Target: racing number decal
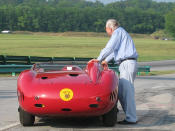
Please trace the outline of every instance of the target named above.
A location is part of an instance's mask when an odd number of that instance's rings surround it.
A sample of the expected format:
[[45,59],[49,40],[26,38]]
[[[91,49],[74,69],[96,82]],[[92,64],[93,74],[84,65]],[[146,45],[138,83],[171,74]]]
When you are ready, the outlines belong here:
[[65,88],[66,89],[62,89],[60,92],[60,98],[64,101],[70,101],[73,97],[73,91],[71,89]]

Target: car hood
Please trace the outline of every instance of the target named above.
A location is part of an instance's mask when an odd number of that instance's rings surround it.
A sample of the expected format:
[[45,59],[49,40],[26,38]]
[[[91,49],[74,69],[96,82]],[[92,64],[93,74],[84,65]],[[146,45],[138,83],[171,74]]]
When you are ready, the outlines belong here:
[[75,83],[82,84],[91,83],[92,81],[89,76],[85,71],[61,71],[57,72],[59,71],[55,71],[53,72],[49,72],[37,73],[34,80],[35,80],[41,84],[47,83],[58,84],[77,84]]

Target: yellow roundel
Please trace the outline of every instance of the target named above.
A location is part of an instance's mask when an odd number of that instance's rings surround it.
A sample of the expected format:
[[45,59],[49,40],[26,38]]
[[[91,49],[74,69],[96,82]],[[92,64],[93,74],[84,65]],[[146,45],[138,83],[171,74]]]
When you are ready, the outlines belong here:
[[64,101],[70,101],[73,97],[73,91],[71,89],[65,88],[66,89],[62,89],[60,92],[60,98]]

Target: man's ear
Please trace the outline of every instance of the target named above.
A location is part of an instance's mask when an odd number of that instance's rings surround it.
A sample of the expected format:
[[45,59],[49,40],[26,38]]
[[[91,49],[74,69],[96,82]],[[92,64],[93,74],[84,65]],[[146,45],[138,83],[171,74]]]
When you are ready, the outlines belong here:
[[113,31],[112,27],[111,29],[110,27],[110,35],[112,35]]
[[111,29],[110,27],[111,31],[112,33],[113,31],[112,27]]

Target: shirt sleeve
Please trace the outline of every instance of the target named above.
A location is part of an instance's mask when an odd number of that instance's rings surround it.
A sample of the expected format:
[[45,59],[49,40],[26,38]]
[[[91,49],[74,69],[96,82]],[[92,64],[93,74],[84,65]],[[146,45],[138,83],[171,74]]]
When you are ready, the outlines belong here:
[[105,48],[103,49],[102,50],[100,53],[99,57],[97,58],[99,61],[103,61],[106,57],[107,59],[105,60],[109,60],[113,58],[114,56],[114,49],[118,48],[119,47],[121,36],[120,38],[120,33],[116,31],[117,32],[113,32],[113,33]]
[[110,61],[114,58],[114,52],[112,53],[106,57],[105,61],[108,63]]

